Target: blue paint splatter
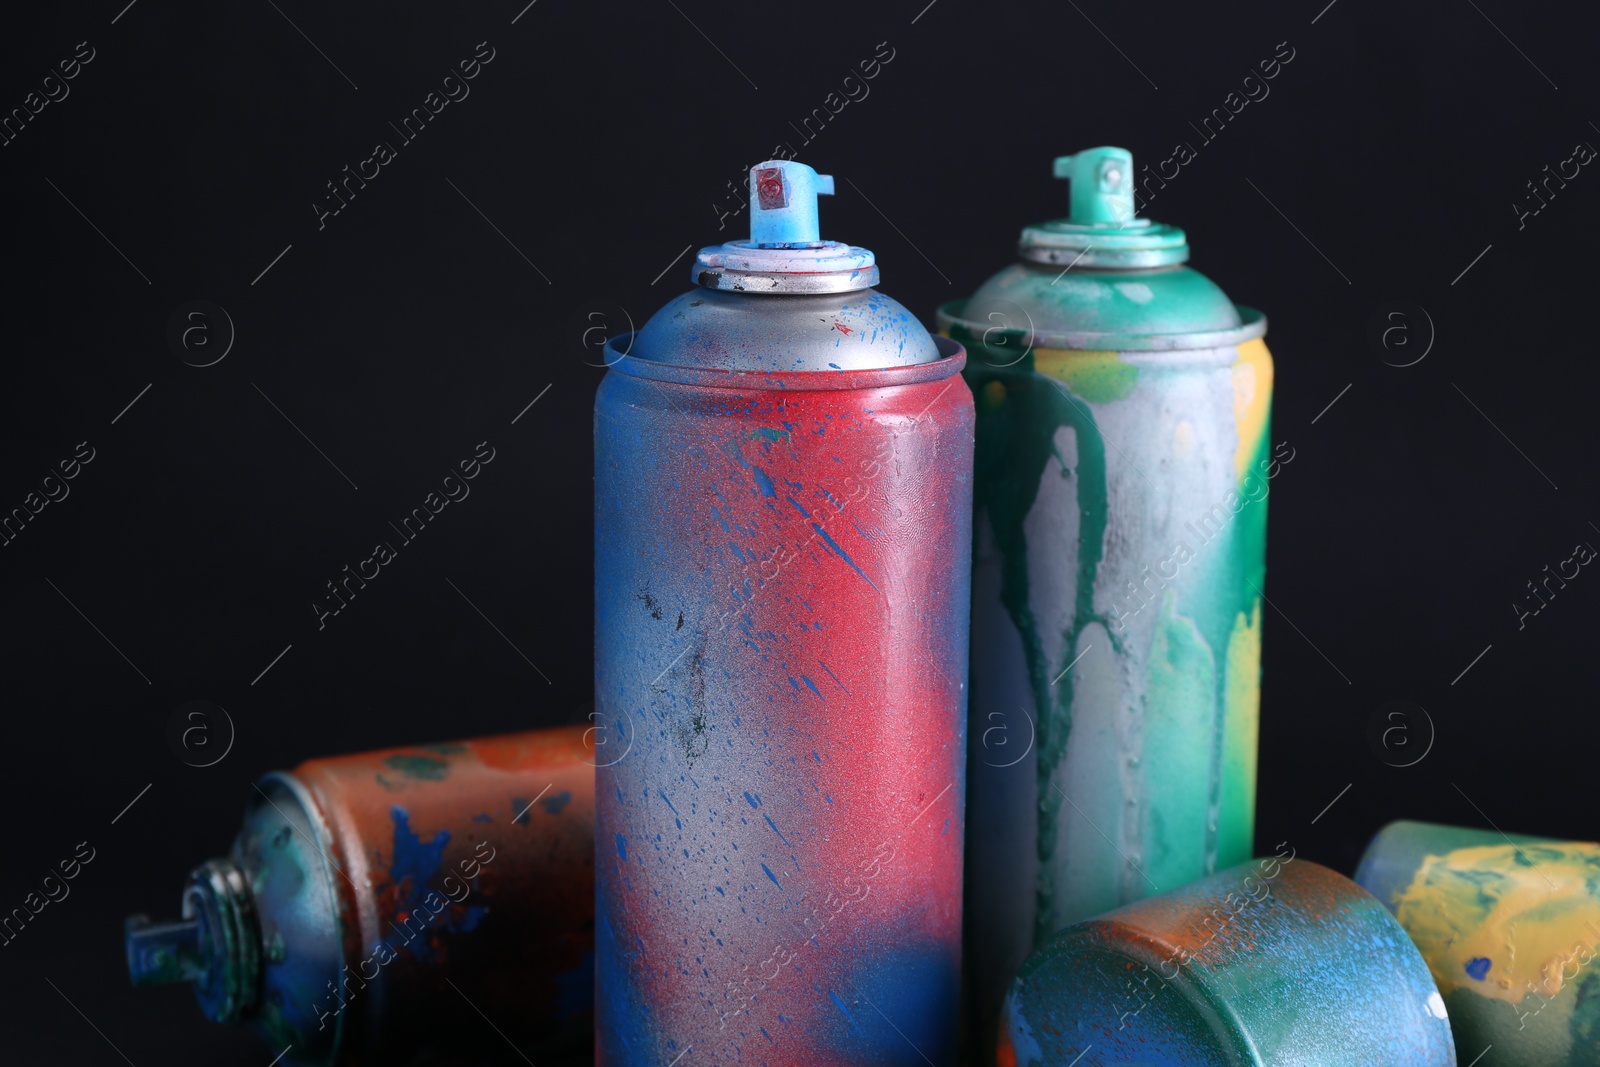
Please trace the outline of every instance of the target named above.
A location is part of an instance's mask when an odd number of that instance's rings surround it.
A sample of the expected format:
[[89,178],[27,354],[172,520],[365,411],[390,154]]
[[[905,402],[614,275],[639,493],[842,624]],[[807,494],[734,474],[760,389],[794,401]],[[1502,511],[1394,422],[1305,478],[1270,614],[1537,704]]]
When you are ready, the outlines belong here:
[[770,815],[762,815],[768,824],[784,843],[787,847],[791,844],[783,834],[776,826]]
[[760,865],[767,876],[773,883],[773,884],[781,889],[781,884],[771,870],[765,863],[761,863]]
[[760,467],[751,465],[751,468],[755,482],[763,495],[767,497],[776,497],[775,488],[770,478]]
[[572,798],[570,791],[562,791],[561,793],[547,797],[541,802],[548,814],[557,815],[569,804]]
[[408,811],[397,805],[391,808],[394,832],[389,878],[395,887],[395,917],[401,925],[395,927],[399,938],[389,943],[396,950],[403,949],[423,962],[434,962],[435,952],[429,937],[417,938],[415,934],[436,923],[442,931],[465,932],[475,929],[489,908],[481,905],[459,906],[426,884],[443,866],[443,853],[452,837],[447,830],[441,830],[427,843],[410,828]]
[[810,518],[810,512],[800,504],[791,496],[785,497],[789,503],[806,518]]
[[615,834],[617,852],[623,862],[627,862],[627,838],[621,833]]
[[747,791],[744,794],[745,798],[752,808],[759,808],[760,804],[760,798]]
[[[430,842],[424,844],[418,835],[410,829],[408,811],[397,805],[390,810],[395,827],[390,877],[407,897],[418,894],[423,886],[442,866],[442,853],[452,837],[447,830],[440,830]],[[406,878],[411,880],[411,894],[404,893]]]
[[874,590],[879,589],[864,572],[818,523],[812,522],[813,528],[820,536],[828,547],[857,572]]
[[1484,980],[1492,965],[1488,958],[1477,957],[1470,960],[1464,967],[1469,976],[1478,981]]
[[819,663],[827,674],[832,678],[839,687],[847,693],[849,693],[848,689],[826,663],[819,660]]
[[492,822],[491,816],[487,813],[480,813],[472,817],[472,821],[479,823],[487,823]]
[[819,699],[825,700],[815,684],[808,676],[802,674],[801,679]]
[[844,1015],[852,1028],[856,1033],[861,1034],[862,1032],[843,1002],[832,990],[828,990],[828,995],[833,1002]]

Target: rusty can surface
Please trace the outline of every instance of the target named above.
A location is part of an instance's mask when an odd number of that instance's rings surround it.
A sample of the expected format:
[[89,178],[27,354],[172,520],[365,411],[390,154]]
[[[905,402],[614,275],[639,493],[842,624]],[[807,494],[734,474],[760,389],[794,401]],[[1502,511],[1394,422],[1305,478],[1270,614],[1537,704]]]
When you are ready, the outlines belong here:
[[136,985],[191,980],[206,1015],[219,1022],[250,1022],[293,1067],[416,1062],[477,1064],[530,1056],[585,1060],[592,1040],[593,908],[593,752],[582,726],[312,760],[259,780],[230,854],[197,867],[184,893],[182,921],[154,925],[140,915],[128,920],[129,970]]

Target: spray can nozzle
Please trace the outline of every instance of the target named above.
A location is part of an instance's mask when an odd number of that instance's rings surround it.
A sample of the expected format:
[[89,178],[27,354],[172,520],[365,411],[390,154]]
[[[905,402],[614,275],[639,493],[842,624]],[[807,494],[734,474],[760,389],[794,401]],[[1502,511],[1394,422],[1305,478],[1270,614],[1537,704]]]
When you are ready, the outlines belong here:
[[1189,258],[1186,234],[1179,228],[1137,217],[1132,153],[1124,148],[1101,146],[1054,159],[1053,176],[1071,182],[1069,216],[1025,228],[1018,246],[1021,257],[1032,262],[1085,270],[1142,270],[1181,264]]
[[773,159],[752,166],[748,173],[750,238],[701,249],[691,270],[695,283],[713,289],[762,294],[813,294],[859,290],[875,286],[880,278],[873,254],[866,249],[820,238],[817,197],[835,194],[834,179],[794,160]]
[[232,860],[214,859],[193,870],[183,900],[181,921],[153,923],[144,915],[130,916],[125,925],[125,945],[130,978],[135,986],[192,982],[206,1016],[217,1022],[236,1022],[254,1008],[260,992],[262,964],[262,937],[254,899],[243,871]]
[[1076,154],[1056,158],[1054,162],[1054,176],[1071,182],[1069,221],[1075,224],[1125,226],[1134,220],[1134,210],[1132,153],[1125,149],[1107,146],[1085,150]]
[[817,196],[834,194],[834,181],[832,175],[820,175],[810,166],[791,161],[774,160],[751,167],[749,174],[751,221],[751,243],[762,248],[805,246],[821,242]]

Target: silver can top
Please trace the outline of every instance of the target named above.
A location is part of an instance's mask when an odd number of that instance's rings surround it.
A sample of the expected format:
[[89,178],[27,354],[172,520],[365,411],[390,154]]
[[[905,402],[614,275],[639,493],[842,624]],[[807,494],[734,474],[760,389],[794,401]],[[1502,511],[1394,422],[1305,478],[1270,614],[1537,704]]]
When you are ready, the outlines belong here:
[[752,371],[853,371],[932,363],[942,356],[925,326],[904,306],[873,288],[880,276],[871,250],[821,238],[816,197],[833,194],[833,178],[790,160],[768,160],[749,169],[751,238],[700,249],[691,274],[699,287],[670,301],[635,334],[613,339],[607,347],[607,363],[626,358],[683,366]]

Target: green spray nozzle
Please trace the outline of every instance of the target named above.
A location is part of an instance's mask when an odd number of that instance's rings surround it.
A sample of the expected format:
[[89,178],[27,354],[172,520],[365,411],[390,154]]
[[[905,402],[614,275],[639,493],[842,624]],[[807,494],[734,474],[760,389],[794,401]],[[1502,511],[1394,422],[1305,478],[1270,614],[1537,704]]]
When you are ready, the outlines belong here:
[[1076,154],[1055,158],[1053,176],[1071,181],[1069,221],[1075,224],[1124,226],[1133,221],[1134,211],[1132,153],[1125,149],[1107,146],[1085,150]]

